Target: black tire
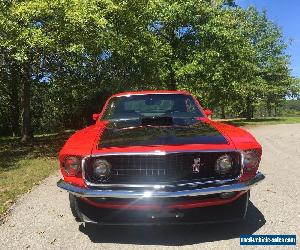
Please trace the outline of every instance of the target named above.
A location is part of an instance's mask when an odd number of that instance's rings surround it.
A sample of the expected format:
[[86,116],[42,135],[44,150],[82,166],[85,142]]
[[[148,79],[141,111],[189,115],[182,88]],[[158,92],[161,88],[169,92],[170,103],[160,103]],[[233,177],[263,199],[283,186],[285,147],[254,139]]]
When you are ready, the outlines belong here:
[[69,196],[70,208],[72,213],[74,217],[77,222],[82,222],[81,215],[78,209],[78,202],[77,197],[70,193],[69,192]]
[[249,202],[250,190],[243,194],[236,202],[235,200],[235,204],[233,207],[229,208],[229,213],[230,213],[232,217],[232,221],[230,221],[234,224],[235,223],[247,223],[247,215],[249,204]]
[[250,190],[248,190],[245,195],[244,200],[245,211],[244,214],[243,219],[246,220],[247,213],[249,204],[250,194]]

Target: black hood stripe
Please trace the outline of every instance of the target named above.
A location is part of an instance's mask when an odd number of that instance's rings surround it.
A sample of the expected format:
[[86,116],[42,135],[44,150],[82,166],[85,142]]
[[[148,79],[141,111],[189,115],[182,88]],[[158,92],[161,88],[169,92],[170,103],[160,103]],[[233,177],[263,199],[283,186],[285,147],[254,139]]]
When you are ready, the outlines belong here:
[[210,125],[201,121],[189,118],[190,119],[174,119],[174,125],[170,126],[141,126],[141,122],[137,120],[109,122],[103,132],[99,142],[99,148],[134,146],[166,145],[198,144],[227,144],[228,142],[220,132]]

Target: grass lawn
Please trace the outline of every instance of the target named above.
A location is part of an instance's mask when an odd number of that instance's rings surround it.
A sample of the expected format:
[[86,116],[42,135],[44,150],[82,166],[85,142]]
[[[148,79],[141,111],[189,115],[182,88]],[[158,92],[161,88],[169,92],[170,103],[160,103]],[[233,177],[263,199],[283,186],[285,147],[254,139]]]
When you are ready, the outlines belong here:
[[0,138],[0,218],[6,212],[9,207],[16,199],[19,195],[27,192],[35,185],[59,168],[57,156],[58,151],[66,140],[70,135],[70,133],[65,133],[63,134],[53,134],[36,136],[33,143],[30,145],[22,145],[19,139],[8,137],[4,137]]
[[268,125],[281,124],[285,124],[300,123],[300,117],[272,117],[268,118],[256,118],[251,120],[241,119],[229,119],[217,120],[219,121],[233,125],[238,126],[244,126],[255,125],[253,126],[260,125]]

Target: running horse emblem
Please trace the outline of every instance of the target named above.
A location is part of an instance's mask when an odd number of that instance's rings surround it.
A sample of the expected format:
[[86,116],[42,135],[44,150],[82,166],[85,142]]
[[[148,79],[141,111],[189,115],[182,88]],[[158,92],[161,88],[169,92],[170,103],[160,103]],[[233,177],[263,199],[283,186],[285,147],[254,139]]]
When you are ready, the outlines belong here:
[[195,173],[199,173],[200,172],[201,160],[200,158],[195,158],[194,160],[194,164],[192,166],[192,172]]

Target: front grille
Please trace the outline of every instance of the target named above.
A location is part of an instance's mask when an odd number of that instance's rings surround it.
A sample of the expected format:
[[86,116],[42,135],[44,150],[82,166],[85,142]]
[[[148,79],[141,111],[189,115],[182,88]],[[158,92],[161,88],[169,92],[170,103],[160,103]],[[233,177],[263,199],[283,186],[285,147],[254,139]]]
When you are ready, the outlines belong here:
[[[225,152],[233,158],[233,169],[229,174],[220,176],[215,172],[214,168],[217,158],[224,154],[224,152],[187,152],[185,153],[172,153],[164,155],[119,155],[103,156],[90,159],[86,162],[85,169],[85,177],[88,181],[96,183],[100,181],[93,177],[92,166],[93,160],[100,158],[107,160],[111,165],[111,177],[104,183],[129,183],[133,184],[156,183],[166,183],[185,180],[206,180],[236,178],[240,172],[240,154],[237,152]],[[193,164],[198,161],[200,157],[200,163],[199,172],[193,172]]]

